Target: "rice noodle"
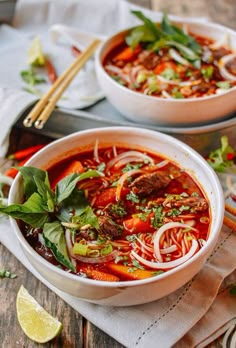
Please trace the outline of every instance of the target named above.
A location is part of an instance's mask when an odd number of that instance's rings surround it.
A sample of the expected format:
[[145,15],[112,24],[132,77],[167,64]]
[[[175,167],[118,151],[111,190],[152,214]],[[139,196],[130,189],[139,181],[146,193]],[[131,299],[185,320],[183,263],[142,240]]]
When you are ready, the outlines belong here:
[[110,71],[110,72],[114,72],[119,77],[124,80],[127,84],[130,84],[131,82],[130,77],[122,71],[123,70],[115,66],[111,65],[106,65],[106,69]]
[[131,150],[132,151],[127,151],[122,153],[115,157],[107,163],[106,169],[108,170],[119,161],[124,158],[126,157],[130,157],[131,156],[136,158],[142,160],[142,161],[147,160],[153,165],[154,163],[153,159],[147,155],[143,154],[142,152]]
[[132,170],[131,170],[123,174],[119,179],[117,183],[116,196],[116,201],[118,202],[120,199],[121,193],[124,183],[127,179],[129,177],[136,174],[143,173],[143,171],[142,170],[134,169]]
[[170,269],[176,267],[185,262],[189,259],[194,255],[198,248],[198,242],[194,239],[193,238],[191,247],[188,253],[187,253],[183,256],[173,261],[163,262],[157,262],[149,261],[145,259],[132,250],[131,253],[134,258],[141,263],[148,267],[155,269],[161,269],[159,270],[166,269]]
[[220,72],[224,79],[231,81],[236,81],[236,76],[230,73],[226,68],[226,64],[231,60],[234,58],[236,58],[236,53],[232,53],[227,55],[226,55],[221,58],[218,63],[218,65]]
[[155,233],[153,241],[154,245],[154,252],[156,257],[159,262],[162,262],[163,260],[162,256],[161,255],[159,243],[160,243],[160,239],[165,232],[170,229],[177,228],[185,228],[191,229],[195,231],[197,231],[196,229],[187,224],[185,224],[177,222],[169,222],[160,227],[156,233]]

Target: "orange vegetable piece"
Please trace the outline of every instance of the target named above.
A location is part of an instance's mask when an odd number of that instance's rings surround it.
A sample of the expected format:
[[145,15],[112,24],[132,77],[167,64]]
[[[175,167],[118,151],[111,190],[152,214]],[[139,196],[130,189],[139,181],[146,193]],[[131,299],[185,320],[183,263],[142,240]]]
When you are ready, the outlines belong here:
[[125,61],[129,61],[135,58],[141,50],[141,48],[139,45],[134,48],[136,49],[133,49],[130,47],[129,46],[124,48],[123,50],[114,57],[114,61],[118,61],[121,60]]
[[154,232],[155,229],[151,226],[150,222],[150,218],[146,218],[148,219],[145,221],[142,220],[138,217],[133,217],[135,218],[131,218],[124,221],[124,226],[128,233],[130,234],[143,233]]
[[87,276],[90,278],[96,280],[107,281],[116,282],[120,280],[118,277],[112,274],[107,273],[93,269],[88,269],[90,268],[82,270],[87,274]]
[[158,75],[159,75],[164,71],[167,69],[174,69],[172,70],[176,71],[177,67],[175,63],[171,62],[163,62],[159,64],[154,68],[154,73]]
[[126,280],[137,280],[149,278],[153,276],[154,276],[155,271],[151,270],[147,270],[137,269],[130,272],[130,269],[131,267],[113,263],[108,263],[106,266],[114,273],[119,276]]
[[54,181],[51,185],[53,189],[54,189],[56,185],[60,180],[69,175],[73,173],[79,174],[84,172],[84,168],[80,161],[76,160],[73,160],[65,170],[63,170],[60,174]]

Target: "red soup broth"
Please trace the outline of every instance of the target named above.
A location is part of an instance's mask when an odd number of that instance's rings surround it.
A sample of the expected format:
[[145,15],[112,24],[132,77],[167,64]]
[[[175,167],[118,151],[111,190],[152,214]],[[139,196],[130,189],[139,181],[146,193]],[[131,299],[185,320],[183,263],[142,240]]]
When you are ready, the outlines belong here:
[[[64,177],[73,173],[81,174],[91,170],[98,170],[101,174],[97,177],[85,179],[78,182],[76,189],[80,191],[83,198],[83,208],[88,214],[85,220],[81,217],[74,219],[76,210],[71,202],[71,221],[64,228],[67,249],[69,256],[75,267],[75,272],[78,276],[90,278],[95,280],[116,281],[136,280],[156,276],[178,266],[199,251],[203,246],[208,237],[210,224],[210,211],[208,202],[197,182],[185,171],[174,163],[154,153],[143,152],[122,147],[113,146],[79,153],[63,160],[48,169],[48,173],[51,186],[55,191],[58,182]],[[70,272],[67,268],[57,261],[52,251],[42,243],[42,229],[32,228],[25,224],[21,224],[26,239],[39,254],[50,262]]]

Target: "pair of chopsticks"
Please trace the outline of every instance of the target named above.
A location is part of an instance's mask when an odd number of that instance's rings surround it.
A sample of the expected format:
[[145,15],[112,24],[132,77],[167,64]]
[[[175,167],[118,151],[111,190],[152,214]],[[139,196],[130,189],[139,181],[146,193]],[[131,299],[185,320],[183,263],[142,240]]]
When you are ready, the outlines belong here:
[[75,60],[57,79],[48,91],[36,104],[24,120],[23,123],[25,127],[30,127],[34,124],[35,128],[42,129],[50,116],[55,107],[57,102],[60,98],[65,90],[81,69],[86,62],[91,56],[101,41],[99,39],[95,39]]

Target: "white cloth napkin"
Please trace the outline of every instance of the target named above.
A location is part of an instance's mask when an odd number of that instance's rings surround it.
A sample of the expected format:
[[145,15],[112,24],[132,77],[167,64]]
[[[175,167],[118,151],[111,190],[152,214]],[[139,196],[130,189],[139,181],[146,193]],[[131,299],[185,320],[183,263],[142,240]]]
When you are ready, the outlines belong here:
[[[158,301],[143,305],[123,308],[105,307],[85,302],[61,292],[43,279],[33,268],[23,253],[14,234],[7,218],[1,216],[0,223],[0,241],[39,279],[91,322],[125,346],[130,347],[157,347],[168,348],[174,346],[181,348],[198,346],[202,348],[226,330],[232,319],[236,317],[236,311],[235,298],[229,294],[229,284],[236,282],[236,234],[224,227],[221,234],[219,243],[203,268],[189,283],[174,293]],[[128,10],[140,8],[123,0],[66,0],[41,0],[40,2],[31,0],[18,0],[14,24],[18,34],[27,38],[38,33],[44,35],[50,26],[57,23],[61,23],[102,35],[107,35],[125,27],[137,23]],[[13,88],[0,88],[0,155],[4,154],[8,143],[7,138],[12,125],[24,110],[28,106],[35,101],[35,96]],[[15,36],[15,31],[10,31],[2,27],[0,31],[0,35],[5,34],[4,48],[10,49],[13,41],[9,38]],[[159,18],[160,14],[141,9],[148,15],[155,19]]]
[[59,290],[43,279],[38,272],[34,270],[30,263],[24,255],[19,245],[16,237],[7,218],[1,216],[0,227],[0,241],[40,280],[69,304],[77,311],[95,325],[127,347],[154,348],[158,347],[165,348],[173,347],[177,348],[194,347],[198,345],[205,346],[204,342],[209,343],[222,333],[222,327],[236,317],[236,300],[229,292],[229,285],[236,282],[236,252],[236,234],[225,227],[222,230],[219,242],[204,267],[189,283],[170,295],[157,301],[147,304],[130,307],[106,307],[82,301]]

